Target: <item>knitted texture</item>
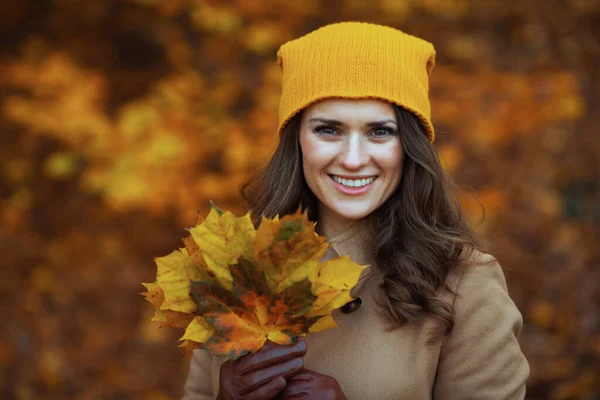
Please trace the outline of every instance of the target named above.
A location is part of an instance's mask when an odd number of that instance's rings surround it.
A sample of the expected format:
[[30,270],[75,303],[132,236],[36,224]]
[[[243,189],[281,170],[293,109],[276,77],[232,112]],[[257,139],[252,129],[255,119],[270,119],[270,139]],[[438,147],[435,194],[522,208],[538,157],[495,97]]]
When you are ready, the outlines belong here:
[[396,104],[412,112],[421,120],[430,141],[434,141],[434,130],[430,118],[430,105],[428,96],[429,76],[435,64],[435,49],[431,43],[390,27],[361,22],[341,22],[322,27],[306,35],[283,44],[278,50],[277,61],[282,70],[282,92],[279,109],[279,134],[283,129],[287,122],[302,109],[319,100],[329,98],[379,98]]

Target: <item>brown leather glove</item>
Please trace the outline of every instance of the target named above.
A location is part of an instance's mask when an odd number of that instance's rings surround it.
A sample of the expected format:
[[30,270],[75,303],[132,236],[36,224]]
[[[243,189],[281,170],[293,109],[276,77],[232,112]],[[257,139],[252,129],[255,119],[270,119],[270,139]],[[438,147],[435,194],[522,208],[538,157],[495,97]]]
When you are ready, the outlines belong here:
[[246,400],[272,399],[286,387],[286,379],[302,370],[303,366],[303,357],[306,352],[306,344],[304,340],[298,340],[295,344],[281,345],[268,341],[258,352],[248,354],[234,361],[229,360],[221,365],[220,371],[218,400],[237,400],[242,398]]
[[303,369],[302,371],[288,379],[286,388],[276,398],[277,400],[300,399],[338,400],[347,400],[336,379],[330,376],[321,374],[315,371],[307,369]]

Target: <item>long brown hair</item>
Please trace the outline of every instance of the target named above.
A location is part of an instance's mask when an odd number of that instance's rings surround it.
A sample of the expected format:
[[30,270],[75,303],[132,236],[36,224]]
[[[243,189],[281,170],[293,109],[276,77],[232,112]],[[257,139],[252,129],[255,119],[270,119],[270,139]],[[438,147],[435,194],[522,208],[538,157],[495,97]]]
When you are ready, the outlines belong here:
[[[375,233],[371,245],[375,262],[384,275],[380,295],[377,300],[380,310],[389,322],[390,329],[394,329],[425,315],[434,316],[440,323],[438,328],[431,339],[440,338],[450,333],[454,323],[452,306],[438,298],[436,293],[439,288],[451,289],[445,286],[447,276],[479,246],[476,236],[463,218],[456,194],[456,186],[443,171],[436,152],[427,137],[419,119],[410,112],[398,106],[393,105],[400,129],[400,135],[405,154],[401,181],[396,190],[379,208],[368,217]],[[281,133],[279,144],[266,166],[242,186],[241,194],[249,204],[255,224],[264,216],[270,218],[295,212],[300,207],[308,212],[309,219],[318,221],[317,200],[305,181],[302,166],[302,154],[299,142],[301,113],[292,118]]]

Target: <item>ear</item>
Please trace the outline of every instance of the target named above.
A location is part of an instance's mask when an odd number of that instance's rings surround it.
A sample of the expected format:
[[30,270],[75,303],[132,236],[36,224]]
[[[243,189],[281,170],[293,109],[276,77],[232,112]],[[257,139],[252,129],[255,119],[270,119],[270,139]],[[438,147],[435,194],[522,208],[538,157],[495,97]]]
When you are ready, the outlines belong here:
[[277,63],[282,70],[283,70],[284,62],[283,60],[282,49],[280,48],[277,53]]
[[426,65],[426,70],[428,75],[431,75],[431,73],[435,65],[436,53],[434,52],[429,58]]

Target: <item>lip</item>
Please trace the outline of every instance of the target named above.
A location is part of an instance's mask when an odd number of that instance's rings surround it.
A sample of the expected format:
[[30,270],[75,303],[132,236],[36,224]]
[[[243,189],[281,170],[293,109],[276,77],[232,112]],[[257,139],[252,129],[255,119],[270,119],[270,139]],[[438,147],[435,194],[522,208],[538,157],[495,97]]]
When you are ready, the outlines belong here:
[[361,179],[367,179],[372,177],[376,177],[378,176],[374,174],[370,175],[355,175],[357,176],[352,175],[348,175],[334,174],[332,173],[327,175],[332,176],[337,176],[341,178],[354,180]]
[[[374,183],[377,179],[377,177],[369,184],[359,188],[350,188],[343,185],[337,182],[333,179],[332,175],[328,175],[331,181],[338,191],[345,195],[352,196],[359,196],[364,194],[368,192],[372,188]],[[374,175],[367,176],[363,178],[359,177],[349,178],[345,178],[345,176],[339,175],[335,175],[347,179],[365,179]]]

